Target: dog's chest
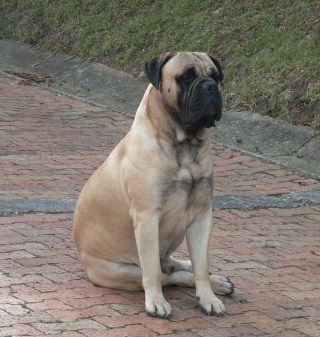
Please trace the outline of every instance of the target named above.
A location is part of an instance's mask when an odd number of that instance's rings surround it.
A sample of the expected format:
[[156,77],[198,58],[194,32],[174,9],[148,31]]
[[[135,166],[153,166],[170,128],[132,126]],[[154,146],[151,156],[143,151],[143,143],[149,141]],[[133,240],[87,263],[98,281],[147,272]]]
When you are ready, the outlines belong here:
[[179,166],[172,174],[172,179],[169,179],[162,198],[162,203],[166,209],[171,208],[174,204],[176,209],[181,208],[187,210],[197,207],[205,202],[210,198],[212,189],[212,173],[209,167],[203,167],[197,163],[191,162],[187,165]]
[[212,166],[210,157],[210,153],[204,152],[199,154],[199,149],[190,148],[186,147],[178,149],[176,156],[176,164],[168,172],[166,182],[162,188],[162,216],[160,224],[160,235],[162,239],[167,241],[168,246],[174,245],[171,248],[182,241],[185,234],[186,228],[192,223],[197,220],[198,216],[204,213],[207,208],[211,203],[212,187]]
[[195,163],[189,163],[189,165],[184,165],[178,168],[172,175],[174,177],[168,184],[164,191],[162,201],[162,214],[159,229],[160,252],[161,256],[166,256],[175,250],[181,243],[185,235],[187,228],[193,223],[200,220],[202,214],[205,214],[208,207],[210,207],[212,190],[211,183],[211,176],[206,176],[207,170]]
[[163,194],[163,202],[167,204],[168,198],[172,195],[183,203],[187,201],[190,203],[191,196],[195,202],[200,190],[203,191],[211,190],[212,178],[212,164],[210,158],[210,154],[207,147],[202,146],[197,142],[189,142],[176,145],[174,151],[175,159],[175,163],[169,172],[166,187]]

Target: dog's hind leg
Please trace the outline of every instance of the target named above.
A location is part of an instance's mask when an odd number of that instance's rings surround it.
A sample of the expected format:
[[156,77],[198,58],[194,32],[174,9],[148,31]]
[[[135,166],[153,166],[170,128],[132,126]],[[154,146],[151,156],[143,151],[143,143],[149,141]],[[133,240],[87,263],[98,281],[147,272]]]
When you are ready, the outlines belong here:
[[173,266],[175,272],[176,271],[183,271],[192,272],[192,266],[191,261],[190,259],[186,260],[182,260],[175,258],[171,256],[168,259],[169,264]]
[[[130,291],[139,291],[143,290],[142,281],[142,273],[141,269],[138,265],[132,264],[111,262],[84,254],[81,254],[81,260],[84,265],[90,281],[95,284],[100,286]],[[171,273],[161,272],[161,284],[163,287],[173,285],[184,287],[195,287],[193,272],[182,270],[178,270]],[[225,277],[217,275],[210,275],[210,282],[213,290],[216,294],[225,295],[233,294],[234,289],[234,285]],[[183,266],[189,269],[191,266],[190,260],[181,261],[174,258],[175,267]]]
[[[193,280],[192,265],[191,260],[182,260],[169,256],[171,257],[163,258],[161,260],[161,268],[163,272],[168,275],[168,279],[163,278],[163,286],[170,285],[176,285],[186,287],[194,287],[195,285]],[[210,275],[210,282],[212,289],[215,294],[224,295],[231,295],[234,291],[234,286],[232,282],[227,278],[219,275]]]
[[113,262],[102,259],[86,254],[81,253],[81,261],[85,268],[89,279],[91,282],[99,286],[112,288],[130,291],[136,291],[143,290],[142,285],[142,275],[140,267],[134,264]]
[[[143,290],[142,281],[142,271],[139,265],[134,264],[113,262],[102,259],[83,253],[81,255],[81,261],[84,266],[90,281],[94,284],[102,287],[106,287],[123,290],[132,291],[139,291]],[[170,275],[161,272],[161,286],[167,286],[173,284]],[[192,287],[192,281],[188,276],[186,279],[186,286]]]
[[[194,276],[192,272],[184,271],[177,271],[172,273],[162,280],[162,285],[165,286],[174,285],[184,287],[195,287]],[[231,295],[234,291],[234,286],[232,282],[227,278],[222,276],[216,275],[210,275],[210,281],[211,287],[214,293],[220,295]]]

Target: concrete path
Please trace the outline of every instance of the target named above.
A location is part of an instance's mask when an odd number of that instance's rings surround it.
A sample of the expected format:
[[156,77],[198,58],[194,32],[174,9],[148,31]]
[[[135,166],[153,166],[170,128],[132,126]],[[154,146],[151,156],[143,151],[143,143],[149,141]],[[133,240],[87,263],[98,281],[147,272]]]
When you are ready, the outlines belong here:
[[[71,226],[73,205],[85,181],[128,130],[132,122],[132,117],[31,85],[24,85],[15,77],[0,72],[0,336],[61,336],[66,337],[91,336],[169,336],[182,337],[201,336],[230,337],[235,336],[318,337],[320,329],[320,184],[319,180],[301,175],[295,171],[215,143],[212,148],[215,165],[214,229],[210,247],[211,271],[230,277],[236,285],[236,293],[230,298],[221,297],[227,307],[227,315],[221,318],[204,316],[196,306],[194,289],[168,287],[164,293],[174,309],[171,321],[150,318],[144,312],[144,295],[139,292],[126,292],[93,286],[88,280],[78,260],[72,239]],[[185,242],[176,254],[181,257],[188,257]]]

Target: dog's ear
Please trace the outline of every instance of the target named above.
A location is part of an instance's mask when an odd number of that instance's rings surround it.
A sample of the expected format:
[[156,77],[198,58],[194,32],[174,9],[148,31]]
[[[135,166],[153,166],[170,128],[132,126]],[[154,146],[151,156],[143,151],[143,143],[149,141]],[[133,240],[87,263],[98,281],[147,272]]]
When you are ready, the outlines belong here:
[[173,54],[171,53],[165,53],[146,62],[145,61],[144,68],[144,72],[146,76],[150,82],[157,90],[160,88],[161,84],[161,75],[162,69],[167,62],[172,58]]
[[222,68],[218,60],[213,57],[209,55],[210,58],[216,67],[219,73],[220,81],[221,82],[222,82],[224,77],[223,73]]

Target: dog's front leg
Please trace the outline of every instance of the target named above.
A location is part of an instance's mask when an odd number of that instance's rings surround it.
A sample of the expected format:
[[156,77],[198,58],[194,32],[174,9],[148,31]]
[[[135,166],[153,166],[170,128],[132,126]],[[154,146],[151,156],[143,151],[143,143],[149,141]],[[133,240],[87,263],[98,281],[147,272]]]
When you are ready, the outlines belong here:
[[145,293],[145,304],[148,315],[164,318],[169,318],[171,314],[171,306],[164,298],[162,290],[161,281],[160,255],[159,252],[159,216],[158,216],[152,212],[146,212],[141,214],[135,214],[134,219],[135,235],[138,251],[141,269],[142,269],[142,282]]
[[199,300],[200,307],[203,312],[208,315],[214,315],[221,316],[224,314],[225,310],[223,303],[216,296],[213,292],[211,287],[209,275],[209,264],[208,253],[211,230],[211,219],[212,213],[210,205],[210,210],[196,219],[187,229],[187,241],[193,268],[196,291],[196,295]]

